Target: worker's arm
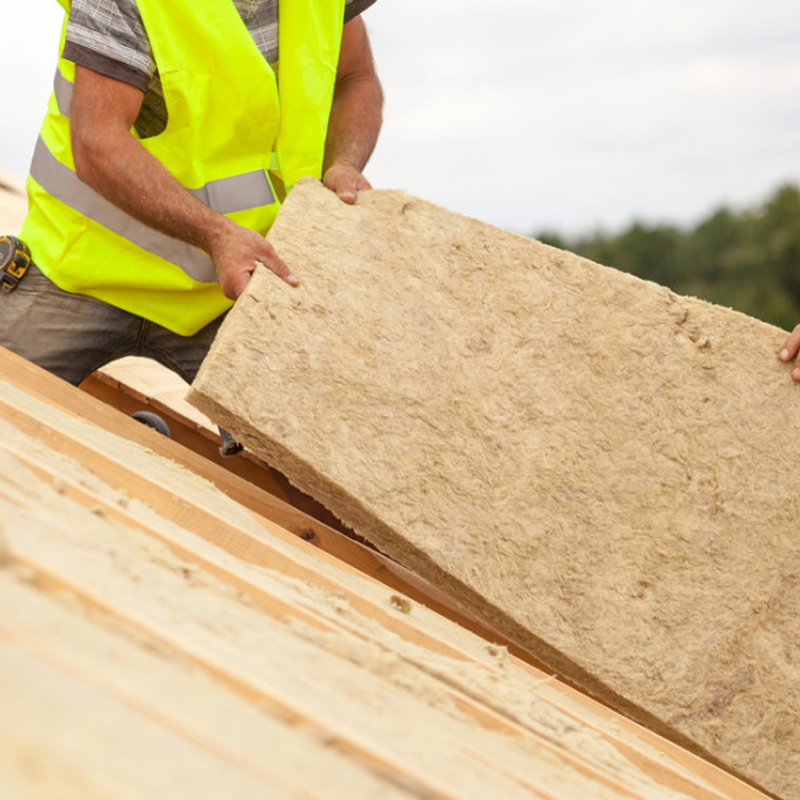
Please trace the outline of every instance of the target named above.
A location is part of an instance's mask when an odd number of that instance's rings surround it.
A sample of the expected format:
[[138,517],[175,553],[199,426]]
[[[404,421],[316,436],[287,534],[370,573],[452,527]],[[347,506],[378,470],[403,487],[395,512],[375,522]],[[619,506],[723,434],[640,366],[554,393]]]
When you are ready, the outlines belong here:
[[780,359],[786,363],[795,358],[795,365],[792,374],[792,378],[797,381],[800,381],[800,325],[797,325],[784,344],[780,352]]
[[372,188],[362,172],[375,146],[382,121],[383,94],[375,69],[367,33],[362,18],[357,16],[344,25],[336,83],[326,142],[323,182],[345,202],[354,203],[357,191]]
[[148,226],[200,248],[212,257],[223,293],[230,299],[236,299],[245,287],[259,261],[292,286],[298,282],[261,234],[242,227],[206,206],[181,186],[161,164],[143,148],[130,132],[140,109],[144,93],[133,86],[77,65],[71,119],[71,131],[73,154],[78,177],[110,201]]

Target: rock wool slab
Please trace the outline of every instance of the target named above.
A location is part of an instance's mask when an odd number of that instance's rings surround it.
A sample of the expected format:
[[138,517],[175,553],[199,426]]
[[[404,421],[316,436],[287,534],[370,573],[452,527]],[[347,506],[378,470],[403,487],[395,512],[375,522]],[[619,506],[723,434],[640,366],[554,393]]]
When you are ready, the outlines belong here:
[[262,269],[229,315],[190,393],[192,402],[386,552],[445,589],[476,615],[591,692],[777,795],[799,799],[800,749],[800,491],[800,393],[776,355],[785,333],[773,327],[454,213],[398,191],[372,191],[348,207],[314,181],[295,187],[268,238],[302,282],[295,290]]

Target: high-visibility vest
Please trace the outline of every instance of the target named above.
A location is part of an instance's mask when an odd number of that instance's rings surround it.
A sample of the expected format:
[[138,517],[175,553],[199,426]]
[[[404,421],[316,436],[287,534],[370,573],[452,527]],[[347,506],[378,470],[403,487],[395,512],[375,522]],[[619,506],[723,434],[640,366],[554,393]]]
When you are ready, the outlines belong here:
[[[160,76],[168,114],[165,131],[139,141],[186,188],[206,204],[245,227],[266,234],[280,207],[269,173],[273,172],[287,188],[306,175],[321,177],[325,141],[335,81],[344,15],[344,0],[279,0],[279,68],[277,77],[254,42],[231,0],[137,0]],[[232,305],[221,292],[210,257],[200,250],[138,222],[76,178],[70,140],[69,120],[75,65],[61,58],[27,183],[29,210],[20,235],[31,248],[36,265],[63,290],[94,296],[184,335],[192,335]],[[66,13],[59,46],[63,49],[66,27]],[[68,11],[71,0],[57,0]]]

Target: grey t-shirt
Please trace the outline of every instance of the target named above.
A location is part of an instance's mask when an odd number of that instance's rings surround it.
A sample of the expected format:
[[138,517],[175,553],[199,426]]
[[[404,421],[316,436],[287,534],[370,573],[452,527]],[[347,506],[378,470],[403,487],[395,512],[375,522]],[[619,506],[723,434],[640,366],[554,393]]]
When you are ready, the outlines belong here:
[[[135,128],[141,138],[155,135],[164,129],[167,119],[167,111],[159,78],[143,23],[135,0],[72,0],[67,27],[63,58],[141,89],[145,94]],[[259,50],[269,63],[276,67],[278,60],[278,0],[232,0]],[[373,4],[376,0],[346,0],[345,23]]]

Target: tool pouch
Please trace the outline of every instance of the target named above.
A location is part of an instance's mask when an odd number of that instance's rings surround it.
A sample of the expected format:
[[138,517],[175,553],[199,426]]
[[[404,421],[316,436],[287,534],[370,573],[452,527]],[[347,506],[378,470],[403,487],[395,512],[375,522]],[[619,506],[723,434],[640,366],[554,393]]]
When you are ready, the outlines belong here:
[[28,246],[17,237],[5,235],[0,237],[0,288],[7,294],[15,289],[28,270],[31,264],[31,254]]

